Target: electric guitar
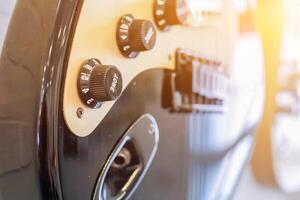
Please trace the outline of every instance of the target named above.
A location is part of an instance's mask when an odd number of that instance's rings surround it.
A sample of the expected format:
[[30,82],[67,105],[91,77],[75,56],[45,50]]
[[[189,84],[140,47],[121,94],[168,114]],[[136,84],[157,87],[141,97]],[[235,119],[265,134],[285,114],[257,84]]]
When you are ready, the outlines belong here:
[[251,55],[244,57],[239,52],[248,49],[238,32],[238,15],[232,0],[199,1],[169,0],[113,0],[109,1],[99,0],[32,0],[17,2],[0,60],[0,127],[1,131],[0,150],[0,199],[62,199],[71,200],[94,199],[226,199],[231,197],[241,172],[251,152],[256,126],[260,117],[263,94],[262,74],[256,74],[253,70],[261,66],[249,66]]

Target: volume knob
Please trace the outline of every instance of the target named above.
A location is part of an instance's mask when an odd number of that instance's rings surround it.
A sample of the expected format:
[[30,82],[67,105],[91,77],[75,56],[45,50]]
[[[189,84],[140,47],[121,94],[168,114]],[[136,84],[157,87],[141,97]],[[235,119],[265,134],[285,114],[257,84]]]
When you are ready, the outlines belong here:
[[114,66],[106,65],[102,65],[100,61],[96,59],[91,59],[83,64],[78,81],[78,85],[79,95],[84,103],[88,106],[92,108],[99,108],[103,102],[117,99],[120,95],[122,91],[122,78],[121,74],[118,69]]
[[117,36],[117,40],[118,46],[120,50],[123,55],[129,58],[136,58],[139,54],[139,53],[144,51],[148,51],[154,48],[156,41],[156,31],[154,26],[152,22],[148,20],[135,19],[131,14],[127,14],[129,15],[124,15],[120,20],[118,25]]
[[186,21],[190,12],[186,0],[155,0],[154,5],[154,18],[157,25],[162,31],[169,31],[172,26],[177,25],[184,24]]

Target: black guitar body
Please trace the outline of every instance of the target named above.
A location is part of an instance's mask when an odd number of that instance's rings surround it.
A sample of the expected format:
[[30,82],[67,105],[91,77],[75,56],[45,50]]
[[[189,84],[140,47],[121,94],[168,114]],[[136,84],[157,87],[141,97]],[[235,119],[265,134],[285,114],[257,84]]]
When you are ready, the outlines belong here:
[[246,124],[238,139],[229,144],[222,143],[219,137],[229,131],[228,127],[232,122],[228,115],[221,112],[177,113],[163,108],[165,75],[171,72],[165,69],[153,69],[142,72],[130,82],[112,108],[93,132],[88,137],[77,137],[69,129],[64,119],[63,110],[63,97],[66,72],[66,65],[78,15],[83,2],[76,0],[65,1],[61,0],[22,0],[17,3],[0,60],[0,196],[0,200],[26,199],[30,200],[41,199],[58,199],[73,200],[96,199],[97,184],[105,166],[115,148],[124,135],[137,120],[146,114],[156,121],[159,132],[159,141],[156,154],[147,172],[130,199],[191,199],[230,199],[243,168],[246,163],[251,152],[256,124]]
[[[59,139],[59,144],[61,180],[61,187],[65,199],[90,199],[94,189],[100,170],[104,165],[108,157],[114,146],[134,121],[147,112],[152,115],[158,123],[160,134],[159,147],[155,158],[147,174],[135,193],[131,199],[208,199],[213,196],[218,195],[230,195],[235,185],[231,186],[229,191],[222,191],[226,184],[232,184],[230,180],[226,181],[228,174],[223,172],[228,167],[226,164],[230,159],[234,159],[234,151],[238,152],[240,148],[234,148],[226,150],[220,151],[214,149],[224,149],[227,147],[213,145],[214,141],[219,135],[223,134],[227,126],[226,118],[219,113],[185,114],[173,114],[161,107],[163,78],[165,73],[164,70],[151,70],[143,73],[136,77],[123,93],[122,97],[117,102],[104,120],[97,128],[92,135],[86,138],[79,138],[74,136],[69,132],[67,127],[61,128]],[[237,170],[241,170],[242,163],[247,160],[250,150],[242,157],[246,160],[236,163],[230,163],[231,167]],[[247,144],[252,140],[251,130],[244,135],[250,135],[250,138],[243,138]],[[238,172],[235,177],[229,177],[236,180],[240,174]],[[61,122],[63,125],[63,118]]]

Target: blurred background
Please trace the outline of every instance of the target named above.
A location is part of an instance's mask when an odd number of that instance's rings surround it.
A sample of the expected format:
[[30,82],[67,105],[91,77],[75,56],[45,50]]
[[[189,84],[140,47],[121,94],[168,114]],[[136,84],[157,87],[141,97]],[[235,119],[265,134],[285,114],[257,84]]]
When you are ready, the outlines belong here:
[[[257,135],[257,143],[252,158],[239,183],[234,199],[236,200],[265,199],[280,200],[299,199],[300,183],[300,0],[235,0],[237,9],[240,16],[241,29],[240,31],[242,36],[250,32],[256,33],[262,42],[264,57],[266,89],[265,106],[265,112],[259,129]],[[13,0],[0,0],[0,53],[1,51],[3,42],[15,1]]]
[[11,13],[12,13],[15,2],[15,0],[1,0],[0,12],[0,51],[1,53],[3,42],[4,42],[5,34],[6,33],[9,22],[10,16],[11,18]]
[[[256,30],[258,31],[263,43],[265,68],[266,95],[265,100],[265,110],[260,127],[258,131],[257,142],[251,162],[244,173],[235,195],[235,199],[273,199],[277,200],[286,199],[299,199],[300,183],[300,123],[299,112],[300,78],[299,73],[300,43],[300,1],[296,0],[260,0],[254,1],[237,1],[242,13],[252,13]],[[249,6],[251,11],[245,11]]]

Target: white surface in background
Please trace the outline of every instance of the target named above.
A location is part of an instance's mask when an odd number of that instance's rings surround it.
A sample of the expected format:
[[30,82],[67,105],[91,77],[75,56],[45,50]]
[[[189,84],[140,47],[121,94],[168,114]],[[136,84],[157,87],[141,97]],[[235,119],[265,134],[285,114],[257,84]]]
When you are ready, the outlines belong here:
[[290,192],[299,191],[300,185],[300,169],[299,171],[300,163],[300,139],[299,132],[300,128],[299,123],[299,116],[295,116],[288,114],[283,113],[281,114],[277,114],[276,118],[276,122],[273,126],[272,136],[273,152],[275,158],[274,161],[274,166],[276,171],[276,175],[278,183],[284,191]]
[[255,179],[249,166],[245,171],[239,184],[235,194],[233,200],[299,200],[300,198],[300,194],[294,194],[292,195],[284,194],[280,192],[276,189],[270,187],[266,187],[258,183]]
[[255,10],[257,4],[257,0],[234,0],[236,8],[239,13],[243,13],[249,10],[249,9],[251,10]]
[[12,13],[15,2],[15,0],[0,0],[0,54],[1,54],[3,42],[4,42],[5,37],[9,22],[10,16],[11,18],[11,13]]
[[[235,141],[236,139],[244,129],[250,128],[252,126],[259,120],[261,116],[263,111],[264,101],[264,64],[263,51],[261,41],[259,35],[255,33],[246,33],[241,35],[237,38],[236,43],[234,57],[234,66],[230,72],[231,78],[231,85],[230,96],[232,97],[228,103],[230,108],[232,109],[230,119],[235,122],[232,126],[232,129],[235,130],[235,134],[225,136],[229,138],[231,142]],[[250,127],[245,127],[246,124]]]

